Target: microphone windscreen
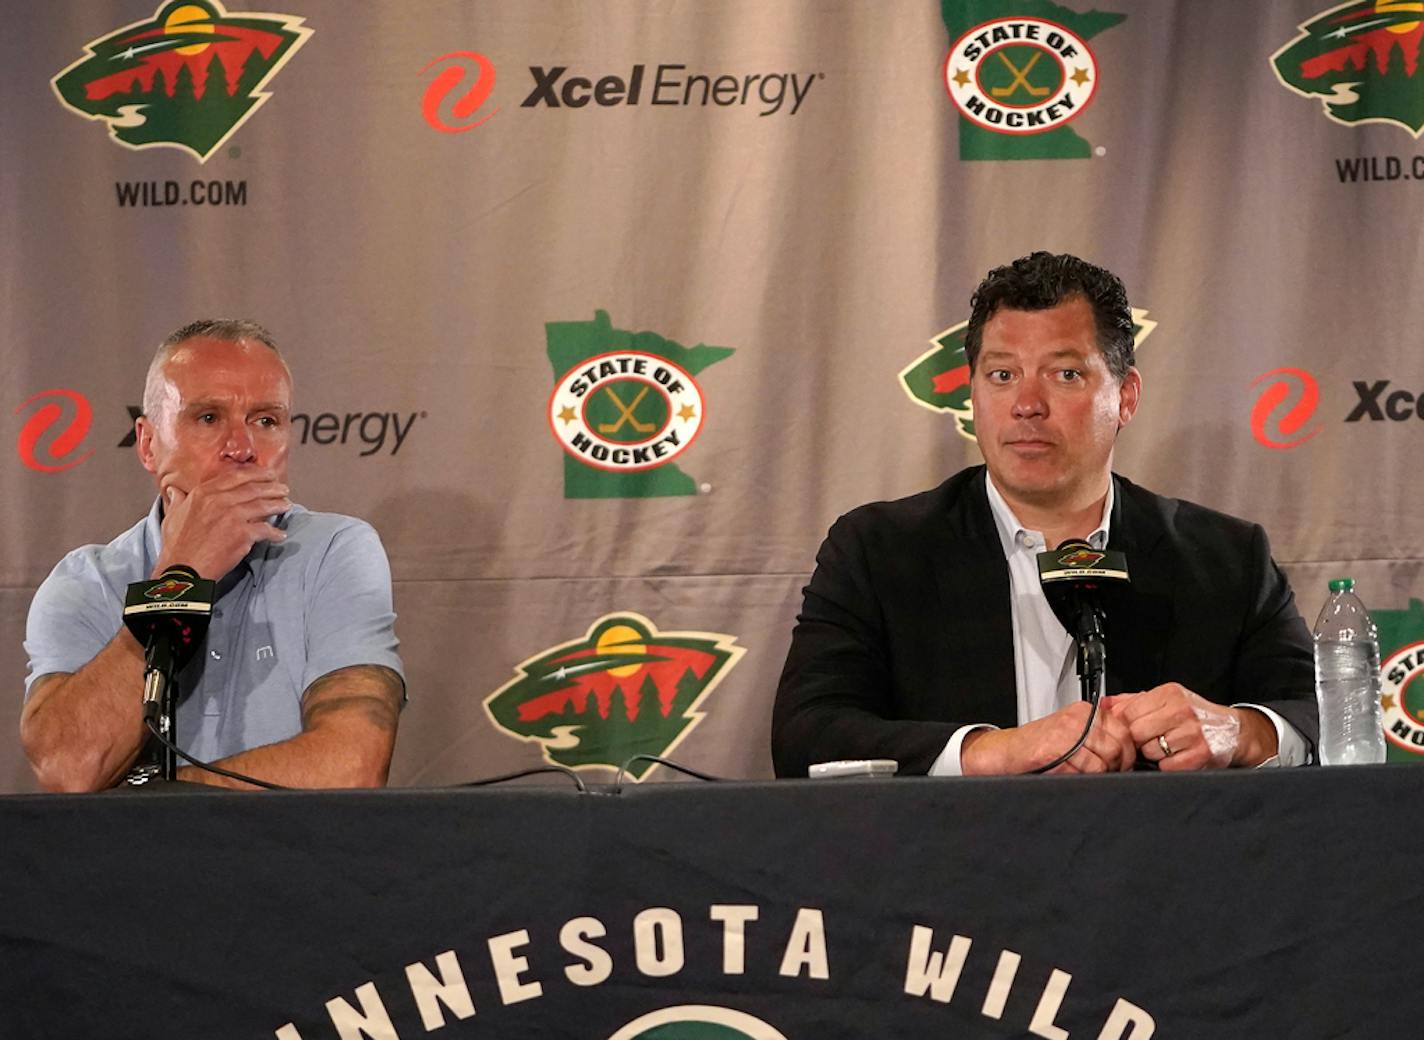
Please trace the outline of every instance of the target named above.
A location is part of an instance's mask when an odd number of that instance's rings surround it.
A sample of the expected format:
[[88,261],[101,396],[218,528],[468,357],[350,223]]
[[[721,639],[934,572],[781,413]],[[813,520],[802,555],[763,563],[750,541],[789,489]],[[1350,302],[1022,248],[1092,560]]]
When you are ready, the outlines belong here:
[[167,641],[175,667],[181,668],[194,654],[206,634],[215,600],[216,582],[199,577],[194,569],[183,564],[167,567],[157,579],[132,583],[128,586],[122,619],[138,642],[147,648],[156,638]]

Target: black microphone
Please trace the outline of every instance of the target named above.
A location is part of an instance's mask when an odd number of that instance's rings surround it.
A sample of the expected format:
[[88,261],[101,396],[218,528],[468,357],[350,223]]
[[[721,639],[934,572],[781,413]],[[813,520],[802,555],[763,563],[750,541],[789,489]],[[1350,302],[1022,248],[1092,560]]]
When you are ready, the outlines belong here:
[[145,649],[143,712],[145,724],[158,722],[171,686],[177,674],[199,649],[207,631],[215,597],[215,582],[200,578],[194,569],[186,565],[171,565],[155,580],[131,583],[128,587],[123,614],[124,623]]
[[1055,615],[1074,639],[1077,646],[1077,669],[1086,701],[1096,702],[1106,667],[1105,621],[1107,604],[1112,596],[1130,584],[1125,555],[1119,551],[1094,549],[1086,540],[1065,540],[1057,549],[1037,554],[1040,581],[1045,595]]

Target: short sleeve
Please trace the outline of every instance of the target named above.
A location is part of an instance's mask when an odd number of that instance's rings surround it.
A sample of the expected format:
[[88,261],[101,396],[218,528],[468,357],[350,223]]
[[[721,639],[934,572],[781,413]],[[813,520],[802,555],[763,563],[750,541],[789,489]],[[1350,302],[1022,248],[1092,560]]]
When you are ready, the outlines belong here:
[[391,669],[405,681],[395,633],[390,569],[385,551],[375,530],[363,521],[353,520],[334,534],[307,588],[306,617],[306,669],[303,679],[303,691],[318,679],[338,669],[362,665],[376,665]]
[[24,646],[29,659],[25,683],[26,700],[36,679],[47,674],[76,672],[96,656],[112,639],[121,625],[122,603],[88,560],[84,550],[78,550],[60,561],[36,592],[29,609]]

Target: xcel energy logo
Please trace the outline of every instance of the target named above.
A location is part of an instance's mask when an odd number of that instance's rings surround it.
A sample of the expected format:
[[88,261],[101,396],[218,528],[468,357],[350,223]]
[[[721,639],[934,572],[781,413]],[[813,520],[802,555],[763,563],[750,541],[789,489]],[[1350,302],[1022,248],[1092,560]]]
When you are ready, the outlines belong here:
[[[1324,429],[1319,423],[1308,425],[1320,407],[1321,393],[1317,379],[1308,370],[1292,367],[1281,367],[1265,373],[1253,380],[1251,387],[1259,389],[1251,411],[1250,423],[1254,439],[1265,447],[1278,450],[1295,448],[1314,438]],[[1351,386],[1356,400],[1341,421],[1350,424],[1364,422],[1404,422],[1424,419],[1424,394],[1394,387],[1391,379],[1352,380]]]
[[[755,112],[759,117],[799,114],[815,83],[825,76],[817,72],[699,72],[682,63],[634,64],[616,72],[590,72],[563,65],[528,65],[532,84],[518,106],[523,109],[605,109],[618,107],[737,108]],[[430,79],[422,96],[422,116],[431,128],[446,134],[464,133],[483,125],[501,110],[491,102],[498,74],[491,58],[477,51],[452,51],[432,59],[419,72]]]
[[1316,436],[1321,430],[1320,424],[1305,428],[1316,412],[1319,401],[1318,383],[1312,374],[1300,368],[1282,367],[1263,374],[1253,381],[1252,388],[1260,387],[1251,415],[1251,427],[1254,438],[1263,446],[1277,450],[1294,448]]
[[422,75],[436,70],[422,98],[422,113],[428,125],[440,132],[450,134],[467,132],[484,124],[499,111],[497,107],[487,112],[483,110],[493,91],[496,79],[495,66],[484,54],[471,51],[457,51],[442,55],[429,63],[421,70]]
[[27,414],[17,436],[16,449],[21,462],[29,469],[44,473],[59,473],[79,465],[93,454],[92,449],[79,453],[92,425],[92,408],[87,398],[76,390],[55,388],[32,395],[15,409],[15,414]]

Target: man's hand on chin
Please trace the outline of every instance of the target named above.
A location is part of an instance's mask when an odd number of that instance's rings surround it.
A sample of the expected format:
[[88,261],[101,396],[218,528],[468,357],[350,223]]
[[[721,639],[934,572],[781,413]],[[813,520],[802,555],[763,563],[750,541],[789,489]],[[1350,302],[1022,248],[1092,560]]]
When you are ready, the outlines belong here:
[[[961,770],[964,775],[1011,775],[1028,773],[1049,763],[1068,751],[1080,737],[1088,720],[1090,705],[1079,701],[1041,719],[1013,728],[998,730],[978,730],[966,735],[961,750]],[[1125,722],[1110,713],[1099,710],[1083,746],[1067,761],[1054,768],[1051,773],[1097,773],[1131,770],[1136,757],[1136,750]]]
[[1138,753],[1164,771],[1186,771],[1234,766],[1254,767],[1277,754],[1277,734],[1267,715],[1250,708],[1233,708],[1210,702],[1178,683],[1167,683],[1140,693],[1104,697],[1101,707],[1127,727]]
[[176,563],[193,567],[201,577],[218,580],[230,571],[258,541],[283,542],[286,535],[267,520],[290,509],[289,490],[270,470],[254,467],[225,469],[185,491],[165,480],[160,492],[164,495],[163,548],[153,573],[154,578]]

